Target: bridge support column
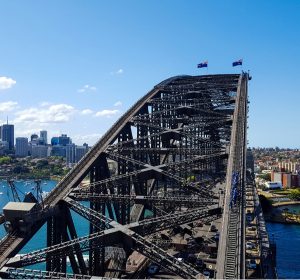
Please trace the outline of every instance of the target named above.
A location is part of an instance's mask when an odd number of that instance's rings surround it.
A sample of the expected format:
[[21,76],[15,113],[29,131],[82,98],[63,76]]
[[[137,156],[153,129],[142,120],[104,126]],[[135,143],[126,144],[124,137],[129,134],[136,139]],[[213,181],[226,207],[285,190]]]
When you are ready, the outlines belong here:
[[[93,249],[89,251],[89,274],[95,276],[103,276],[105,271],[105,247],[103,243],[99,244],[95,244],[96,241],[91,240],[90,242]],[[90,182],[93,183],[109,177],[110,176],[106,159],[103,155],[98,161],[92,168],[90,174]],[[91,209],[100,213],[103,215],[106,215],[106,207],[105,203],[99,202],[90,202],[90,207]],[[102,222],[98,222],[100,223],[98,227],[91,223],[90,224],[90,234],[94,233],[99,232],[99,228],[101,229],[105,229],[105,224]],[[103,192],[107,193],[107,190],[104,191],[99,189],[97,186],[93,186],[91,189],[92,192],[99,193],[103,193]]]
[[[60,214],[57,216],[53,216],[48,219],[47,224],[47,247],[62,243],[62,242],[66,241],[67,232],[66,217],[66,210],[67,210],[63,205],[59,205],[60,210]],[[49,271],[54,271],[59,272],[66,273],[66,257],[54,256],[47,256],[46,261],[46,270]]]
[[[126,224],[130,222],[130,204],[119,203],[115,203],[115,213],[117,217],[117,220],[122,224]],[[124,127],[118,138],[118,142],[122,142],[130,140],[134,139],[133,138],[131,128],[129,124]],[[117,194],[125,195],[129,195],[130,194],[131,182],[131,178],[129,177],[122,185],[117,187]],[[118,165],[118,175],[125,174],[132,171],[134,168],[129,164],[125,162],[119,162]],[[133,143],[128,143],[127,145],[125,144],[124,146],[133,146]]]

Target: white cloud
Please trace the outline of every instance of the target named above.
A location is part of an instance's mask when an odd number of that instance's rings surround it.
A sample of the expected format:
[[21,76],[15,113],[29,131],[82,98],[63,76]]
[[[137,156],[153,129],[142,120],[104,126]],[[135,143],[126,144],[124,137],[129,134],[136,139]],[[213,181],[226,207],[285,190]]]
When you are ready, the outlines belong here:
[[3,90],[11,88],[12,86],[16,84],[16,81],[11,78],[6,77],[2,76],[1,78],[0,76],[0,90]]
[[51,103],[46,101],[42,102],[40,104],[41,107],[46,107],[50,105],[51,105]]
[[93,110],[89,109],[85,109],[81,111],[81,114],[84,115],[88,115],[93,113]]
[[24,122],[47,123],[61,123],[68,122],[73,114],[74,114],[75,110],[71,105],[63,104],[57,104],[53,105],[48,106],[50,107],[36,108],[31,108],[16,112],[15,115],[17,116],[15,120],[13,121],[16,123]]
[[121,101],[117,101],[114,105],[114,106],[119,107],[117,106],[122,106],[122,102]]
[[119,110],[110,110],[105,109],[105,110],[99,111],[94,115],[97,117],[110,117],[119,113]]
[[72,136],[72,139],[74,143],[81,145],[86,142],[87,143],[94,143],[98,141],[101,138],[102,134],[98,133],[94,133],[92,134],[82,135],[78,135]]
[[22,137],[31,137],[29,136],[35,133],[38,134],[40,133],[38,132],[45,129],[45,127],[41,127],[27,128],[16,128],[15,126],[15,134],[18,138],[19,136]]
[[93,92],[97,90],[98,89],[94,86],[93,86],[86,84],[88,85],[84,85],[82,88],[78,89],[79,94],[80,93],[87,92],[87,91],[89,92]]
[[18,103],[16,102],[10,101],[6,101],[8,102],[4,102],[0,103],[0,112],[6,112],[11,111],[17,108]]
[[118,69],[117,71],[113,71],[109,73],[112,75],[119,75],[124,73],[124,70],[120,68],[121,69]]

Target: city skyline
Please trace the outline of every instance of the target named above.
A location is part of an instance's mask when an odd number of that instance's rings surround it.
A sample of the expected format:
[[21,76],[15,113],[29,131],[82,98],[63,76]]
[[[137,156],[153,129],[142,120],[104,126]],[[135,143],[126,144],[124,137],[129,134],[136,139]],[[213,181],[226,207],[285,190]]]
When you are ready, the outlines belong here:
[[[48,139],[51,139],[49,142],[47,137],[48,131],[43,129],[39,131],[35,131],[29,135],[30,136],[24,135],[14,136],[14,124],[12,123],[6,123],[1,125],[0,126],[0,140],[4,141],[8,141],[7,140],[3,139],[8,137],[6,136],[3,138],[3,126],[9,126],[10,129],[12,126],[12,130],[13,132],[11,137],[13,140],[14,146],[16,145],[15,140],[18,138],[24,138],[28,139],[28,142],[33,136],[37,136],[37,138],[43,140],[44,142],[43,146],[44,145],[50,144],[53,138],[58,138],[62,136],[67,136],[67,134],[66,133],[62,133],[57,135],[52,134],[54,135]],[[72,143],[74,143],[71,137],[69,136],[68,136],[71,140]],[[85,142],[84,142],[83,144],[89,144]]]
[[48,132],[45,130],[40,130],[39,135],[34,133],[30,137],[14,137],[14,125],[6,123],[0,126],[0,157],[4,156],[12,156],[16,158],[22,158],[27,157],[44,159],[53,156],[58,156],[66,159],[66,164],[71,165],[77,163],[85,154],[89,149],[88,143],[84,143],[81,147],[81,145],[77,145],[72,141],[71,137],[66,134],[62,134],[59,136],[52,137],[50,142],[48,144]]
[[[15,136],[29,136],[33,133],[45,129],[52,133],[49,137],[65,133],[73,136],[74,142],[81,144],[85,142],[92,146],[110,127],[113,123],[141,97],[163,79],[180,74],[196,75],[226,73],[237,73],[249,70],[253,78],[249,85],[250,110],[249,119],[249,147],[282,147],[299,148],[300,132],[295,129],[300,85],[296,68],[300,61],[298,53],[300,39],[296,36],[299,25],[298,11],[300,7],[300,3],[296,1],[283,2],[279,1],[266,2],[256,1],[249,3],[212,1],[207,3],[192,0],[188,3],[171,1],[142,3],[135,1],[124,3],[120,1],[106,2],[88,1],[90,2],[55,1],[40,3],[33,1],[22,3],[18,1],[2,1],[0,22],[3,27],[3,41],[0,47],[1,60],[0,69],[0,121],[5,124],[7,115],[16,128]],[[243,58],[243,66],[232,68],[232,62]],[[197,64],[208,60],[208,69],[197,69]],[[155,15],[155,20],[151,19],[150,15]]]

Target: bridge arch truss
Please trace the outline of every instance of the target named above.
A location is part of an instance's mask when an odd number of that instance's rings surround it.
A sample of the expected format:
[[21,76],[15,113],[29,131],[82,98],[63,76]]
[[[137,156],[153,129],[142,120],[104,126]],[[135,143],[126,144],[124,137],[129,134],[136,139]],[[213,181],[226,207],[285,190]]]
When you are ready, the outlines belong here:
[[[3,275],[18,278],[27,274],[33,277],[63,278],[120,277],[124,272],[124,265],[129,255],[135,250],[154,262],[158,263],[171,273],[183,278],[192,278],[201,277],[201,273],[193,266],[179,261],[154,237],[163,230],[170,231],[179,226],[198,221],[208,222],[220,218],[223,214],[223,222],[226,227],[223,232],[222,243],[226,249],[218,254],[218,261],[224,263],[218,267],[223,279],[229,275],[224,264],[230,261],[230,226],[234,217],[242,225],[243,182],[239,186],[239,200],[234,210],[229,205],[231,198],[231,177],[234,170],[238,171],[243,179],[244,169],[244,154],[246,142],[247,90],[248,75],[244,73],[240,75],[233,74],[194,76],[176,76],[161,82],[132,106],[93,147],[85,156],[58,184],[44,201],[44,209],[41,205],[31,219],[30,230],[22,233],[17,229],[2,240],[0,263]],[[20,250],[45,223],[47,227],[47,247],[16,257]],[[89,221],[89,235],[79,237],[71,213],[74,211]],[[216,184],[226,182],[225,207],[220,206]],[[26,266],[42,262],[46,263],[46,271],[31,270]],[[234,230],[240,246],[243,241],[243,231],[240,227]],[[239,263],[243,261],[243,252],[236,251],[234,262]],[[74,274],[67,274],[67,259],[69,259]],[[83,186],[80,182],[89,177],[90,183]],[[242,271],[235,270],[235,277],[242,277]],[[85,252],[89,255],[87,263],[82,256]]]

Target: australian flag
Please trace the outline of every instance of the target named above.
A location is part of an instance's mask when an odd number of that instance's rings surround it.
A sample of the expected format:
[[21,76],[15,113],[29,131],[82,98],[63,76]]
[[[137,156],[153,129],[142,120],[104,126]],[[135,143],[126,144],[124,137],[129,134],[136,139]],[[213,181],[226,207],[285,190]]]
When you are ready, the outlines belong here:
[[204,62],[198,64],[197,67],[198,68],[208,67],[208,61],[204,61]]
[[242,59],[239,60],[235,61],[232,63],[233,68],[234,67],[240,65],[242,65]]

